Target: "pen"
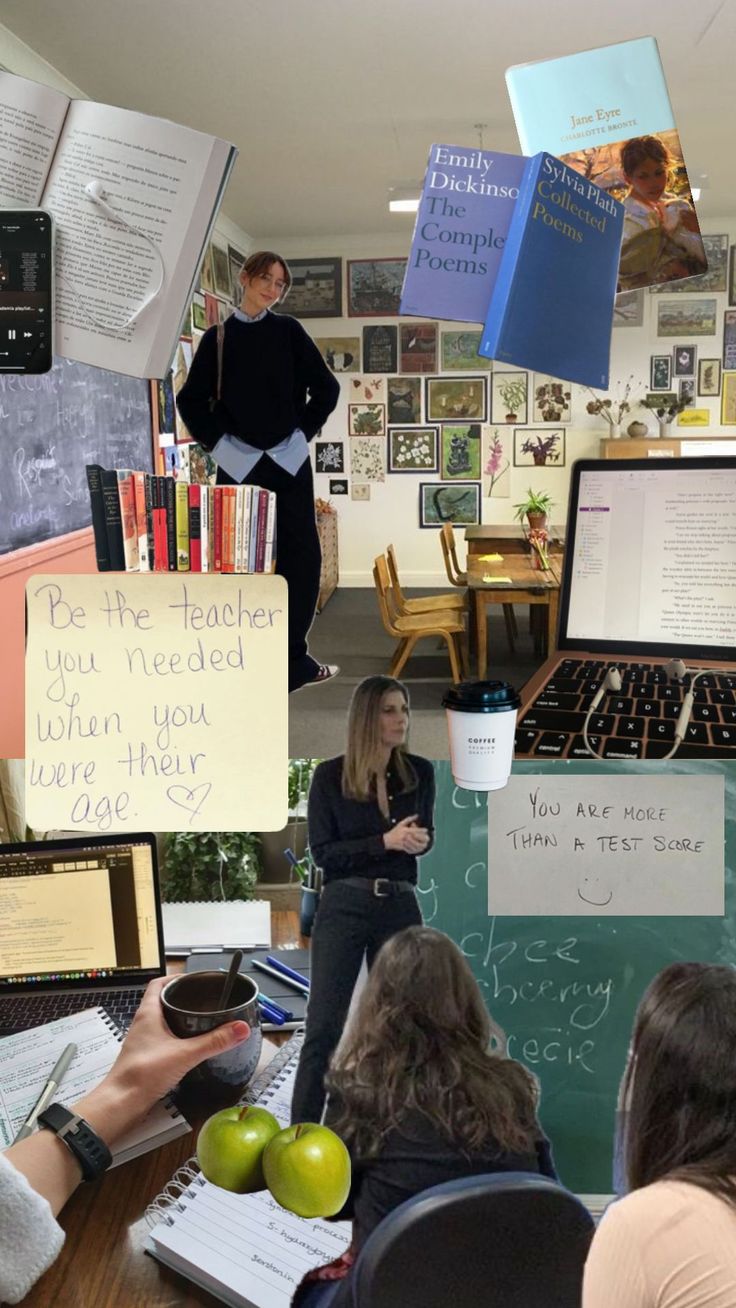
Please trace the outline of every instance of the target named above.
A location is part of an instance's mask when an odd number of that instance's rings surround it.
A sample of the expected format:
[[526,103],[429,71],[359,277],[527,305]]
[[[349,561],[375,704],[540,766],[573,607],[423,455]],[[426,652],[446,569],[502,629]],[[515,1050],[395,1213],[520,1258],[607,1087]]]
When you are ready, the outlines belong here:
[[[292,1021],[294,1016],[293,1011],[286,1009],[269,997],[259,988],[257,995],[258,1002],[263,1006],[269,1008],[281,1017],[282,1021]],[[222,967],[218,969],[220,973],[224,973],[228,970]]]
[[259,960],[253,959],[252,966],[258,970],[263,972],[291,987],[297,990],[307,998],[309,994],[309,986],[304,984],[300,981],[296,981],[282,972]]
[[71,1042],[65,1048],[52,1070],[49,1077],[44,1086],[38,1099],[14,1138],[14,1144],[30,1135],[34,1130],[38,1116],[42,1112],[53,1097],[77,1053],[77,1045]]
[[281,1026],[285,1024],[286,1019],[281,1011],[272,1008],[271,1005],[262,999],[258,999],[261,1017],[274,1025]]
[[290,978],[304,987],[309,989],[309,979],[288,966],[286,964],[272,956],[267,955],[265,960],[267,964],[278,971],[283,973],[286,978]]

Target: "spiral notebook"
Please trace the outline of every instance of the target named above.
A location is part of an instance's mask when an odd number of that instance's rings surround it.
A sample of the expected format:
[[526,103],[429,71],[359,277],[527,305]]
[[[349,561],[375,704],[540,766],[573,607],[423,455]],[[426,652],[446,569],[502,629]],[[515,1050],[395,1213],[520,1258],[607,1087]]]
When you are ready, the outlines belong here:
[[[68,1043],[77,1044],[77,1052],[53,1100],[68,1107],[98,1085],[110,1069],[118,1055],[123,1033],[104,1009],[100,1007],[79,1012],[38,1027],[0,1039],[0,1149],[9,1145],[36,1102],[52,1069]],[[113,1167],[123,1163],[188,1132],[191,1126],[167,1098],[159,1102],[140,1123],[117,1142],[113,1151]]]
[[[289,1308],[294,1290],[309,1269],[337,1258],[350,1244],[351,1223],[299,1218],[278,1205],[267,1190],[248,1195],[235,1195],[210,1184],[200,1175],[195,1157],[179,1169],[145,1214],[152,1228],[147,1249],[158,1259],[235,1308]],[[292,1092],[303,1035],[297,1032],[246,1092],[241,1102],[266,1106],[284,1127],[289,1123]]]

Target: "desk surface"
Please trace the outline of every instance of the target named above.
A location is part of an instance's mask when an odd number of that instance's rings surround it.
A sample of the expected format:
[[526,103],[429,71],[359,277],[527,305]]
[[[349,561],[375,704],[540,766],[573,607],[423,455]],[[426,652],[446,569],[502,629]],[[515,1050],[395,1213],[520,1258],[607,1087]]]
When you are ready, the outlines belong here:
[[[21,1303],[26,1308],[205,1308],[222,1302],[143,1253],[149,1228],[144,1216],[146,1207],[193,1152],[198,1128],[206,1114],[197,1122],[189,1115],[194,1131],[109,1172],[97,1182],[80,1186],[58,1218],[67,1236],[63,1250],[53,1266]],[[273,947],[309,944],[298,937],[298,915],[294,912],[272,912]],[[280,1044],[290,1037],[291,1032],[266,1038]]]

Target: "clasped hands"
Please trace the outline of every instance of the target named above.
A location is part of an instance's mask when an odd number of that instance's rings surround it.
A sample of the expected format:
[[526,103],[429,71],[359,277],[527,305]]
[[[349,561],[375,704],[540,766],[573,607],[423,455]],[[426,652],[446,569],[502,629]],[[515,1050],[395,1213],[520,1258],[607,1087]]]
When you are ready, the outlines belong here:
[[418,825],[418,813],[404,818],[383,835],[385,849],[397,852],[399,851],[414,855],[422,854],[427,849],[430,839],[429,831],[425,828]]

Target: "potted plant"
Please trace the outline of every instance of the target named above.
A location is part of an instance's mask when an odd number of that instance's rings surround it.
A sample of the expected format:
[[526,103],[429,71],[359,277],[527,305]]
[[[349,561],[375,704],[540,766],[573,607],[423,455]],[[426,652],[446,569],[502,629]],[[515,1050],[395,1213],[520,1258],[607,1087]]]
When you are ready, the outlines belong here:
[[521,376],[498,384],[498,392],[506,409],[505,422],[518,422],[518,413],[527,403],[527,382],[525,377]]
[[258,834],[245,832],[181,832],[167,834],[164,838],[164,854],[161,879],[163,898],[168,902],[214,901],[253,898],[256,884],[261,872],[261,843]]
[[616,399],[597,397],[591,387],[587,388],[593,399],[587,403],[586,410],[590,415],[602,416],[609,428],[610,438],[617,439],[621,436],[621,425],[624,415],[631,410],[630,396],[634,379],[632,373],[627,380],[621,395],[621,383],[617,385]]
[[304,858],[307,836],[307,798],[312,775],[319,759],[293,759],[289,761],[288,778],[288,809],[289,819],[285,827],[277,832],[262,832],[261,837],[263,852],[263,881],[269,885],[294,883],[293,864],[284,851],[288,849],[296,862]]
[[529,524],[530,529],[538,531],[546,528],[548,516],[554,506],[549,494],[545,492],[534,492],[529,488],[525,500],[515,505],[515,519],[522,523],[525,516]]

